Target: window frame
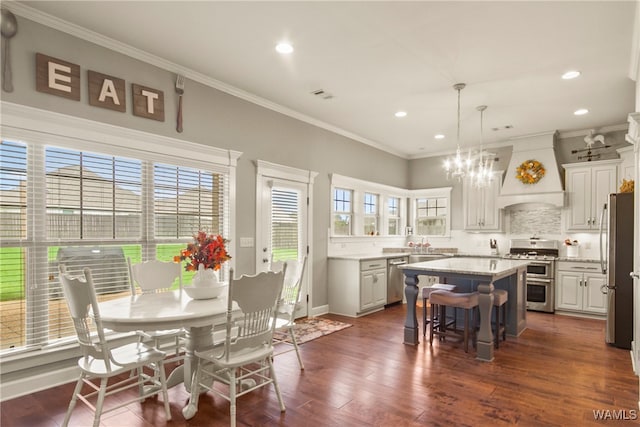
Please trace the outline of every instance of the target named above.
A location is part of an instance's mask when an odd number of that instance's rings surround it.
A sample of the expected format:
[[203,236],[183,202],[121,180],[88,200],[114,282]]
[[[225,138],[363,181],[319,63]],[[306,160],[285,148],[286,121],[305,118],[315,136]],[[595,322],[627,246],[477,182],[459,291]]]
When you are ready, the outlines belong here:
[[[331,238],[392,237],[406,237],[406,228],[408,221],[408,216],[407,207],[410,191],[405,189],[362,180],[333,173],[330,177],[331,181]],[[351,226],[352,234],[348,235],[335,234],[334,223],[334,192],[336,188],[343,189],[348,189],[352,191],[352,222]],[[367,235],[364,232],[364,218],[366,217],[364,205],[365,201],[365,193],[377,195],[377,232],[375,236]],[[390,218],[387,207],[387,199],[392,197],[399,199],[399,203],[398,207],[399,213],[399,234],[388,234],[388,224]]]
[[[401,226],[402,214],[401,204],[402,198],[391,195],[386,197],[385,204],[384,203],[385,208],[383,210],[386,215],[386,222],[384,225],[385,233],[390,236],[399,236],[403,235],[403,230]],[[397,214],[392,214],[389,203],[393,200],[397,200],[397,207],[396,205]],[[394,234],[390,233],[390,228],[392,221],[396,222],[398,232]]]
[[[443,188],[438,188],[414,190],[411,191],[411,222],[413,230],[413,234],[416,236],[425,237],[451,237],[451,195],[452,187],[441,187]],[[445,215],[446,221],[444,234],[418,234],[417,222],[418,220],[418,200],[425,199],[438,199],[443,198],[447,200],[447,205],[445,209],[446,213]]]
[[[354,221],[355,193],[353,189],[347,188],[341,186],[332,188],[331,193],[332,201],[331,230],[333,235],[340,236],[349,236],[354,235]],[[348,201],[350,208],[349,210],[336,210],[336,204],[338,201],[336,198],[336,193],[338,190],[350,195],[350,200]],[[344,216],[349,218],[349,228],[346,234],[338,234],[335,227],[337,215]],[[343,200],[340,200],[343,204],[347,203]]]
[[[242,153],[237,151],[221,149],[201,144],[119,127],[24,106],[1,102],[3,116],[0,128],[3,140],[19,141],[28,144],[27,168],[35,170],[28,171],[27,180],[29,188],[27,196],[37,211],[35,215],[46,215],[46,202],[37,202],[44,199],[45,186],[34,185],[36,177],[44,178],[44,167],[33,167],[33,161],[44,161],[46,148],[51,146],[83,152],[98,153],[116,157],[124,157],[139,160],[150,165],[159,164],[191,168],[225,175],[228,194],[224,202],[224,211],[226,215],[225,236],[235,243],[235,194],[237,162]],[[1,242],[3,247],[19,247],[29,252],[37,249],[44,242],[47,247],[57,244],[66,246],[96,244],[99,239],[48,239],[46,234],[33,228],[37,221],[30,218],[26,238]],[[2,361],[9,360],[15,355],[49,352],[64,348],[74,339],[64,339],[52,342],[47,339],[30,347],[30,342],[13,351],[0,350]],[[106,245],[122,245],[132,240],[128,238],[122,239],[107,239]],[[147,244],[156,247],[167,240],[143,237]],[[27,277],[25,301],[34,282],[33,277]],[[40,158],[31,159],[30,150],[40,151]],[[32,275],[32,268],[26,266],[26,275]],[[142,256],[155,256],[155,252],[151,251]],[[231,247],[229,252],[236,253],[235,247]],[[228,267],[234,266],[232,257]],[[196,151],[198,156],[187,156]],[[43,225],[46,221],[38,221]],[[153,216],[154,212],[146,214]]]
[[[381,198],[380,194],[368,191],[363,191],[363,224],[362,233],[365,235],[379,235],[380,231],[379,215],[380,211],[380,202]],[[366,231],[367,223],[366,219],[373,219],[374,231],[367,233]],[[367,206],[373,206],[374,212],[368,212]]]

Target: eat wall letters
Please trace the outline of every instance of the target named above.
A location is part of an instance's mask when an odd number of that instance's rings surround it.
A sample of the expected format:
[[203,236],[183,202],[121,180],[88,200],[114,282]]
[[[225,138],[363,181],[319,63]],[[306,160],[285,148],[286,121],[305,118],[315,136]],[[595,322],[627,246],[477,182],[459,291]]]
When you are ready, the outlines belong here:
[[[36,90],[42,92],[74,100],[80,102],[80,66],[63,60],[36,52]],[[122,79],[91,70],[87,71],[89,105],[126,113],[126,81]],[[133,83],[131,89],[132,95],[133,115],[160,121],[164,121],[164,92],[159,90]]]
[[133,83],[132,85],[133,103],[133,114],[139,116],[160,121],[164,121],[164,93],[161,91]]
[[77,65],[36,52],[36,91],[47,93],[79,101],[80,99],[80,67]]
[[119,78],[103,74],[92,70],[87,70],[88,82],[89,104],[95,106],[122,112],[126,112],[125,95],[125,81]]

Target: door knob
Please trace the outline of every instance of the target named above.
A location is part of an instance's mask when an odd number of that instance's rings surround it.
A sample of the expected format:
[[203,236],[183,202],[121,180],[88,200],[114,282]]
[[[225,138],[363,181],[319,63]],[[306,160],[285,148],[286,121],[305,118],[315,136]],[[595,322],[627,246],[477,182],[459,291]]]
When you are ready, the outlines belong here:
[[630,272],[629,274],[631,278],[640,279],[640,273],[634,272]]

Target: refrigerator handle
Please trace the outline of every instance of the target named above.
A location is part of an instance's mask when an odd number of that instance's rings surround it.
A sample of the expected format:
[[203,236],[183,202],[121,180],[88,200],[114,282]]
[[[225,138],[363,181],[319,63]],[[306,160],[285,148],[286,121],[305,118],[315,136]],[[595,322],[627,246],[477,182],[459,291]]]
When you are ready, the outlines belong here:
[[605,203],[601,212],[600,221],[599,240],[600,258],[600,262],[602,274],[607,274],[607,260],[605,257],[607,252],[603,246],[603,242],[605,222],[605,216],[607,212],[607,203]]

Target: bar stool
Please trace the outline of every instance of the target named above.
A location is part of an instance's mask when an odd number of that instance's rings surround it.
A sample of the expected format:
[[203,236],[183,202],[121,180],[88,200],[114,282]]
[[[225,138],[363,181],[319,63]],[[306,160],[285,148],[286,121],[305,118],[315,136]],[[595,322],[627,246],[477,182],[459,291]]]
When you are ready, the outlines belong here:
[[506,313],[507,306],[506,304],[508,300],[508,294],[507,290],[497,289],[493,291],[494,296],[493,305],[495,308],[495,347],[499,348],[500,335],[502,335],[502,340],[506,341]]
[[[426,337],[427,324],[429,321],[427,318],[427,301],[429,300],[429,296],[432,291],[439,290],[444,290],[454,292],[458,289],[455,285],[435,283],[433,285],[422,288],[422,298],[423,302],[422,306],[423,324],[423,337]],[[432,312],[437,310],[437,305],[431,304],[431,308]],[[436,323],[438,320],[436,318]]]
[[[471,331],[475,339],[475,316],[469,316],[478,305],[478,292],[466,293],[456,293],[444,290],[435,290],[430,293],[429,298],[432,305],[437,304],[440,309],[440,317],[445,318],[447,306],[464,309],[464,328],[462,337],[464,345],[465,352],[468,352],[468,344],[469,332]],[[432,344],[434,333],[440,337],[445,337],[449,336],[453,337],[460,338],[460,331],[456,329],[447,332],[447,322],[439,322],[436,328],[434,310],[431,311],[430,335],[430,344]],[[474,327],[471,329],[469,323],[470,317],[474,320]]]

